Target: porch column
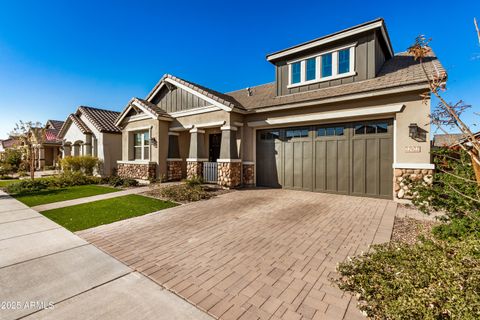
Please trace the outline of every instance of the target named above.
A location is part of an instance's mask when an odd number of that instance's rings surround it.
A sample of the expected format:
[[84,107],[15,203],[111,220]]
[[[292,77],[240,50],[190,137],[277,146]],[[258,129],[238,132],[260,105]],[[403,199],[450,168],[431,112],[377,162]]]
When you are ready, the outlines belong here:
[[180,158],[179,143],[178,138],[180,133],[174,132],[168,132],[168,145],[167,168],[167,180],[170,181],[181,180],[182,176],[182,159]]
[[255,165],[253,155],[253,148],[255,136],[253,128],[244,125],[242,132],[241,140],[242,160],[242,184],[245,186],[255,186]]
[[63,157],[66,157],[71,155],[71,144],[67,143],[63,145]]
[[241,183],[241,173],[242,167],[241,158],[239,160],[236,139],[237,127],[231,126],[221,126],[222,134],[220,153],[220,158],[217,160],[218,164],[218,184],[228,188],[233,188],[239,186]]
[[203,162],[208,161],[205,150],[205,136],[204,138],[205,131],[197,128],[190,129],[190,142],[189,157],[187,160],[187,178],[189,179],[195,177],[202,177]]
[[40,170],[44,170],[45,166],[45,151],[43,146],[41,145],[39,145],[38,152],[38,169]]

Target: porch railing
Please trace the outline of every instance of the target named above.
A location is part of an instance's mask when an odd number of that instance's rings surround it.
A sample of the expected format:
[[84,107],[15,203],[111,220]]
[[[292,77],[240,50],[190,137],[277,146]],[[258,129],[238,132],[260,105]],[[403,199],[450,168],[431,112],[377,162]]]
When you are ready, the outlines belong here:
[[211,183],[217,183],[218,175],[217,168],[217,162],[203,162],[203,178],[204,182]]

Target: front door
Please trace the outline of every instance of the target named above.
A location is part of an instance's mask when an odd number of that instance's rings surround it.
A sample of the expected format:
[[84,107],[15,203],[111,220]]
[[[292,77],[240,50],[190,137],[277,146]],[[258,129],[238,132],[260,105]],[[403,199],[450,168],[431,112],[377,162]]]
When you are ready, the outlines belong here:
[[210,134],[209,137],[209,162],[216,162],[220,155],[221,135],[222,134]]

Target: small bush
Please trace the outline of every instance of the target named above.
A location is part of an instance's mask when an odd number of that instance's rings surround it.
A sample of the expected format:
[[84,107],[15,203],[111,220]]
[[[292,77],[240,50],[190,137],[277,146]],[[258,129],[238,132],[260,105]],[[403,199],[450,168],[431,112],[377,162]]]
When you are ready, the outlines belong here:
[[186,179],[184,181],[187,185],[191,187],[196,186],[203,184],[203,177],[199,176],[193,176],[192,178]]
[[361,302],[360,309],[373,319],[478,319],[480,314],[480,246],[480,238],[471,237],[462,241],[456,241],[450,242],[438,240],[426,240],[418,242],[413,246],[405,244],[386,244],[375,246],[373,252],[340,264],[338,270],[342,276],[337,282],[340,288],[357,294]]
[[134,179],[128,178],[124,178],[117,176],[111,176],[103,179],[103,183],[109,184],[110,185],[114,187],[129,187],[138,186],[138,181]]
[[6,189],[7,193],[16,194],[34,192],[47,189],[55,189],[72,186],[93,184],[97,184],[101,183],[101,178],[91,176],[87,176],[79,172],[65,172],[59,176],[44,178],[40,178],[33,180],[29,179],[25,179],[7,186]]
[[64,171],[82,172],[87,175],[93,175],[94,171],[99,169],[100,162],[98,158],[91,156],[67,156],[61,160],[61,166]]
[[181,184],[179,185],[174,185],[160,188],[160,195],[165,198],[177,202],[187,202],[198,201],[204,199],[208,199],[213,196],[206,191],[199,185],[191,186],[187,184]]

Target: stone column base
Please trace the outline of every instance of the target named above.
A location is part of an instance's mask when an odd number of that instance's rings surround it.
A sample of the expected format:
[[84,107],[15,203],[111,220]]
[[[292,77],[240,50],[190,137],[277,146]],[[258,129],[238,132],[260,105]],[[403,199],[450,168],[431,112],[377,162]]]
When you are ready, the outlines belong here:
[[187,179],[199,178],[203,177],[203,162],[199,161],[187,161]]
[[242,181],[243,185],[248,186],[254,186],[255,184],[255,168],[254,164],[249,164],[243,163],[242,166]]
[[177,181],[182,179],[182,160],[167,160],[167,181]]
[[156,178],[156,163],[123,163],[119,162],[117,168],[117,172],[118,176],[126,178],[139,179],[144,180],[148,180]]
[[242,162],[218,162],[218,185],[229,188],[235,188],[241,184],[241,176]]
[[413,187],[412,182],[417,182],[422,181],[427,184],[432,184],[433,180],[433,169],[407,169],[396,168],[394,171],[394,199],[405,199],[409,200],[413,198],[413,195],[411,189]]

